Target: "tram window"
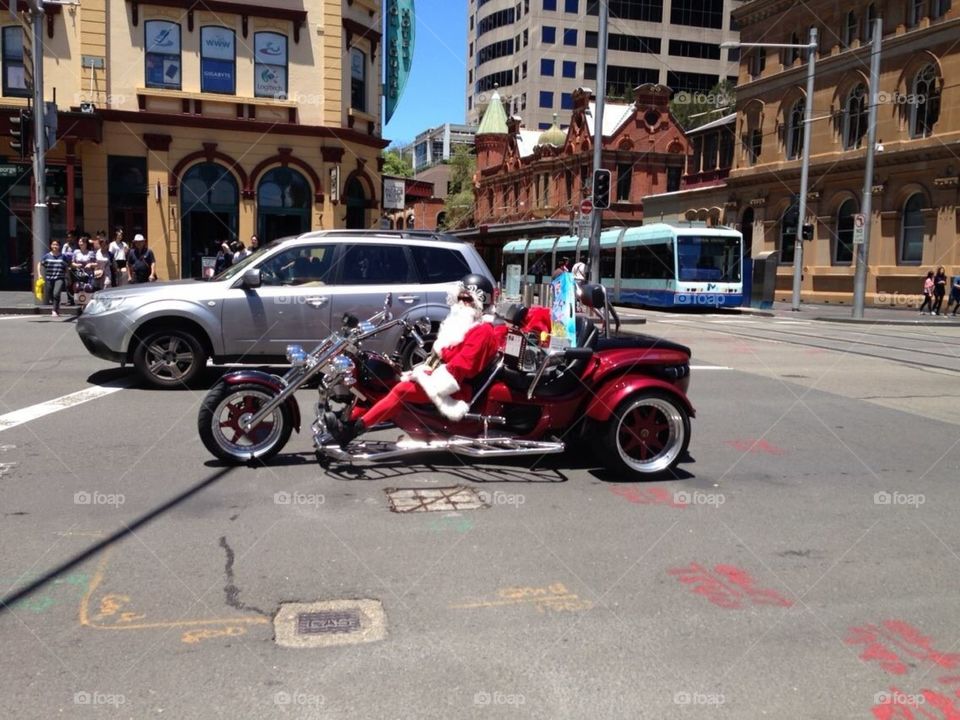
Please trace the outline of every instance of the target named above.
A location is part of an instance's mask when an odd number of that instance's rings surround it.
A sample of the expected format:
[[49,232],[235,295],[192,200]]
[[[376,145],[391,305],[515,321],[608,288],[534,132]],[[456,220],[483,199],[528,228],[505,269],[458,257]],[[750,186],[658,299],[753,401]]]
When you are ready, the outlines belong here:
[[600,261],[600,274],[601,278],[615,278],[616,248],[601,248]]
[[734,238],[685,238],[678,249],[679,271],[679,280],[694,282],[702,281],[711,282],[739,282],[741,278],[740,245],[739,240]]
[[673,252],[673,245],[669,243],[660,243],[662,244],[627,247],[623,249],[621,276],[626,279],[673,279],[675,272]]

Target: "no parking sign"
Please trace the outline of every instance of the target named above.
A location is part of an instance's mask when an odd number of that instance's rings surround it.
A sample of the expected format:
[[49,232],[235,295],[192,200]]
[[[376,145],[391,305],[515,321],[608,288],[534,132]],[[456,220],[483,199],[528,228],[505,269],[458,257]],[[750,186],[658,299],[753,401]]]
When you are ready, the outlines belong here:
[[865,215],[860,213],[854,214],[853,241],[853,245],[863,244],[865,239]]

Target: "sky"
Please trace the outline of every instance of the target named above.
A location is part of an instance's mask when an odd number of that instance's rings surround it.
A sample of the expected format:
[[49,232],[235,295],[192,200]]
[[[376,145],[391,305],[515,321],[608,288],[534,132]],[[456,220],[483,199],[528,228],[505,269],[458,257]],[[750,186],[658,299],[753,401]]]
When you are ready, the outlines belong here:
[[413,63],[410,77],[393,117],[383,130],[383,137],[395,145],[409,143],[419,133],[445,123],[463,123],[465,119],[465,107],[467,8],[467,0],[415,0],[416,27]]

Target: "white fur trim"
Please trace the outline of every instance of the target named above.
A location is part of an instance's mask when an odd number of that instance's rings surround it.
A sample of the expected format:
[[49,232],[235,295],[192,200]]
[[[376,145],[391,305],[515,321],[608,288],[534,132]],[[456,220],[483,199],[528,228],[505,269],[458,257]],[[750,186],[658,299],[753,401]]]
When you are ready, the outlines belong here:
[[438,354],[444,349],[461,344],[471,328],[478,324],[479,314],[474,308],[463,303],[455,303],[446,319],[441,323],[433,347],[433,353]]
[[459,389],[459,385],[456,380],[442,364],[430,374],[423,372],[414,372],[414,379],[438,407],[441,399],[454,393]]
[[458,421],[462,419],[469,410],[469,404],[462,400],[454,400],[449,397],[442,397],[437,405],[440,412],[447,418],[454,421]]

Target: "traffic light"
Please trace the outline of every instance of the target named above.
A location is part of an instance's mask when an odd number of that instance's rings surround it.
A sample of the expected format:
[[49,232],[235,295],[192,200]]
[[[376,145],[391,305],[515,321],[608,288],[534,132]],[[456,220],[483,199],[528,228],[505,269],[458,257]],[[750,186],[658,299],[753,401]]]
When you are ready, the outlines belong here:
[[813,224],[806,223],[802,225],[802,232],[801,236],[804,241],[812,240],[814,236],[814,228]]
[[610,207],[610,199],[611,171],[607,169],[598,169],[594,171],[593,184],[593,204],[596,209],[606,209]]
[[20,157],[25,159],[29,154],[29,150],[32,137],[32,112],[28,109],[21,109],[18,114],[10,117],[9,122],[10,145],[12,151],[19,153]]

